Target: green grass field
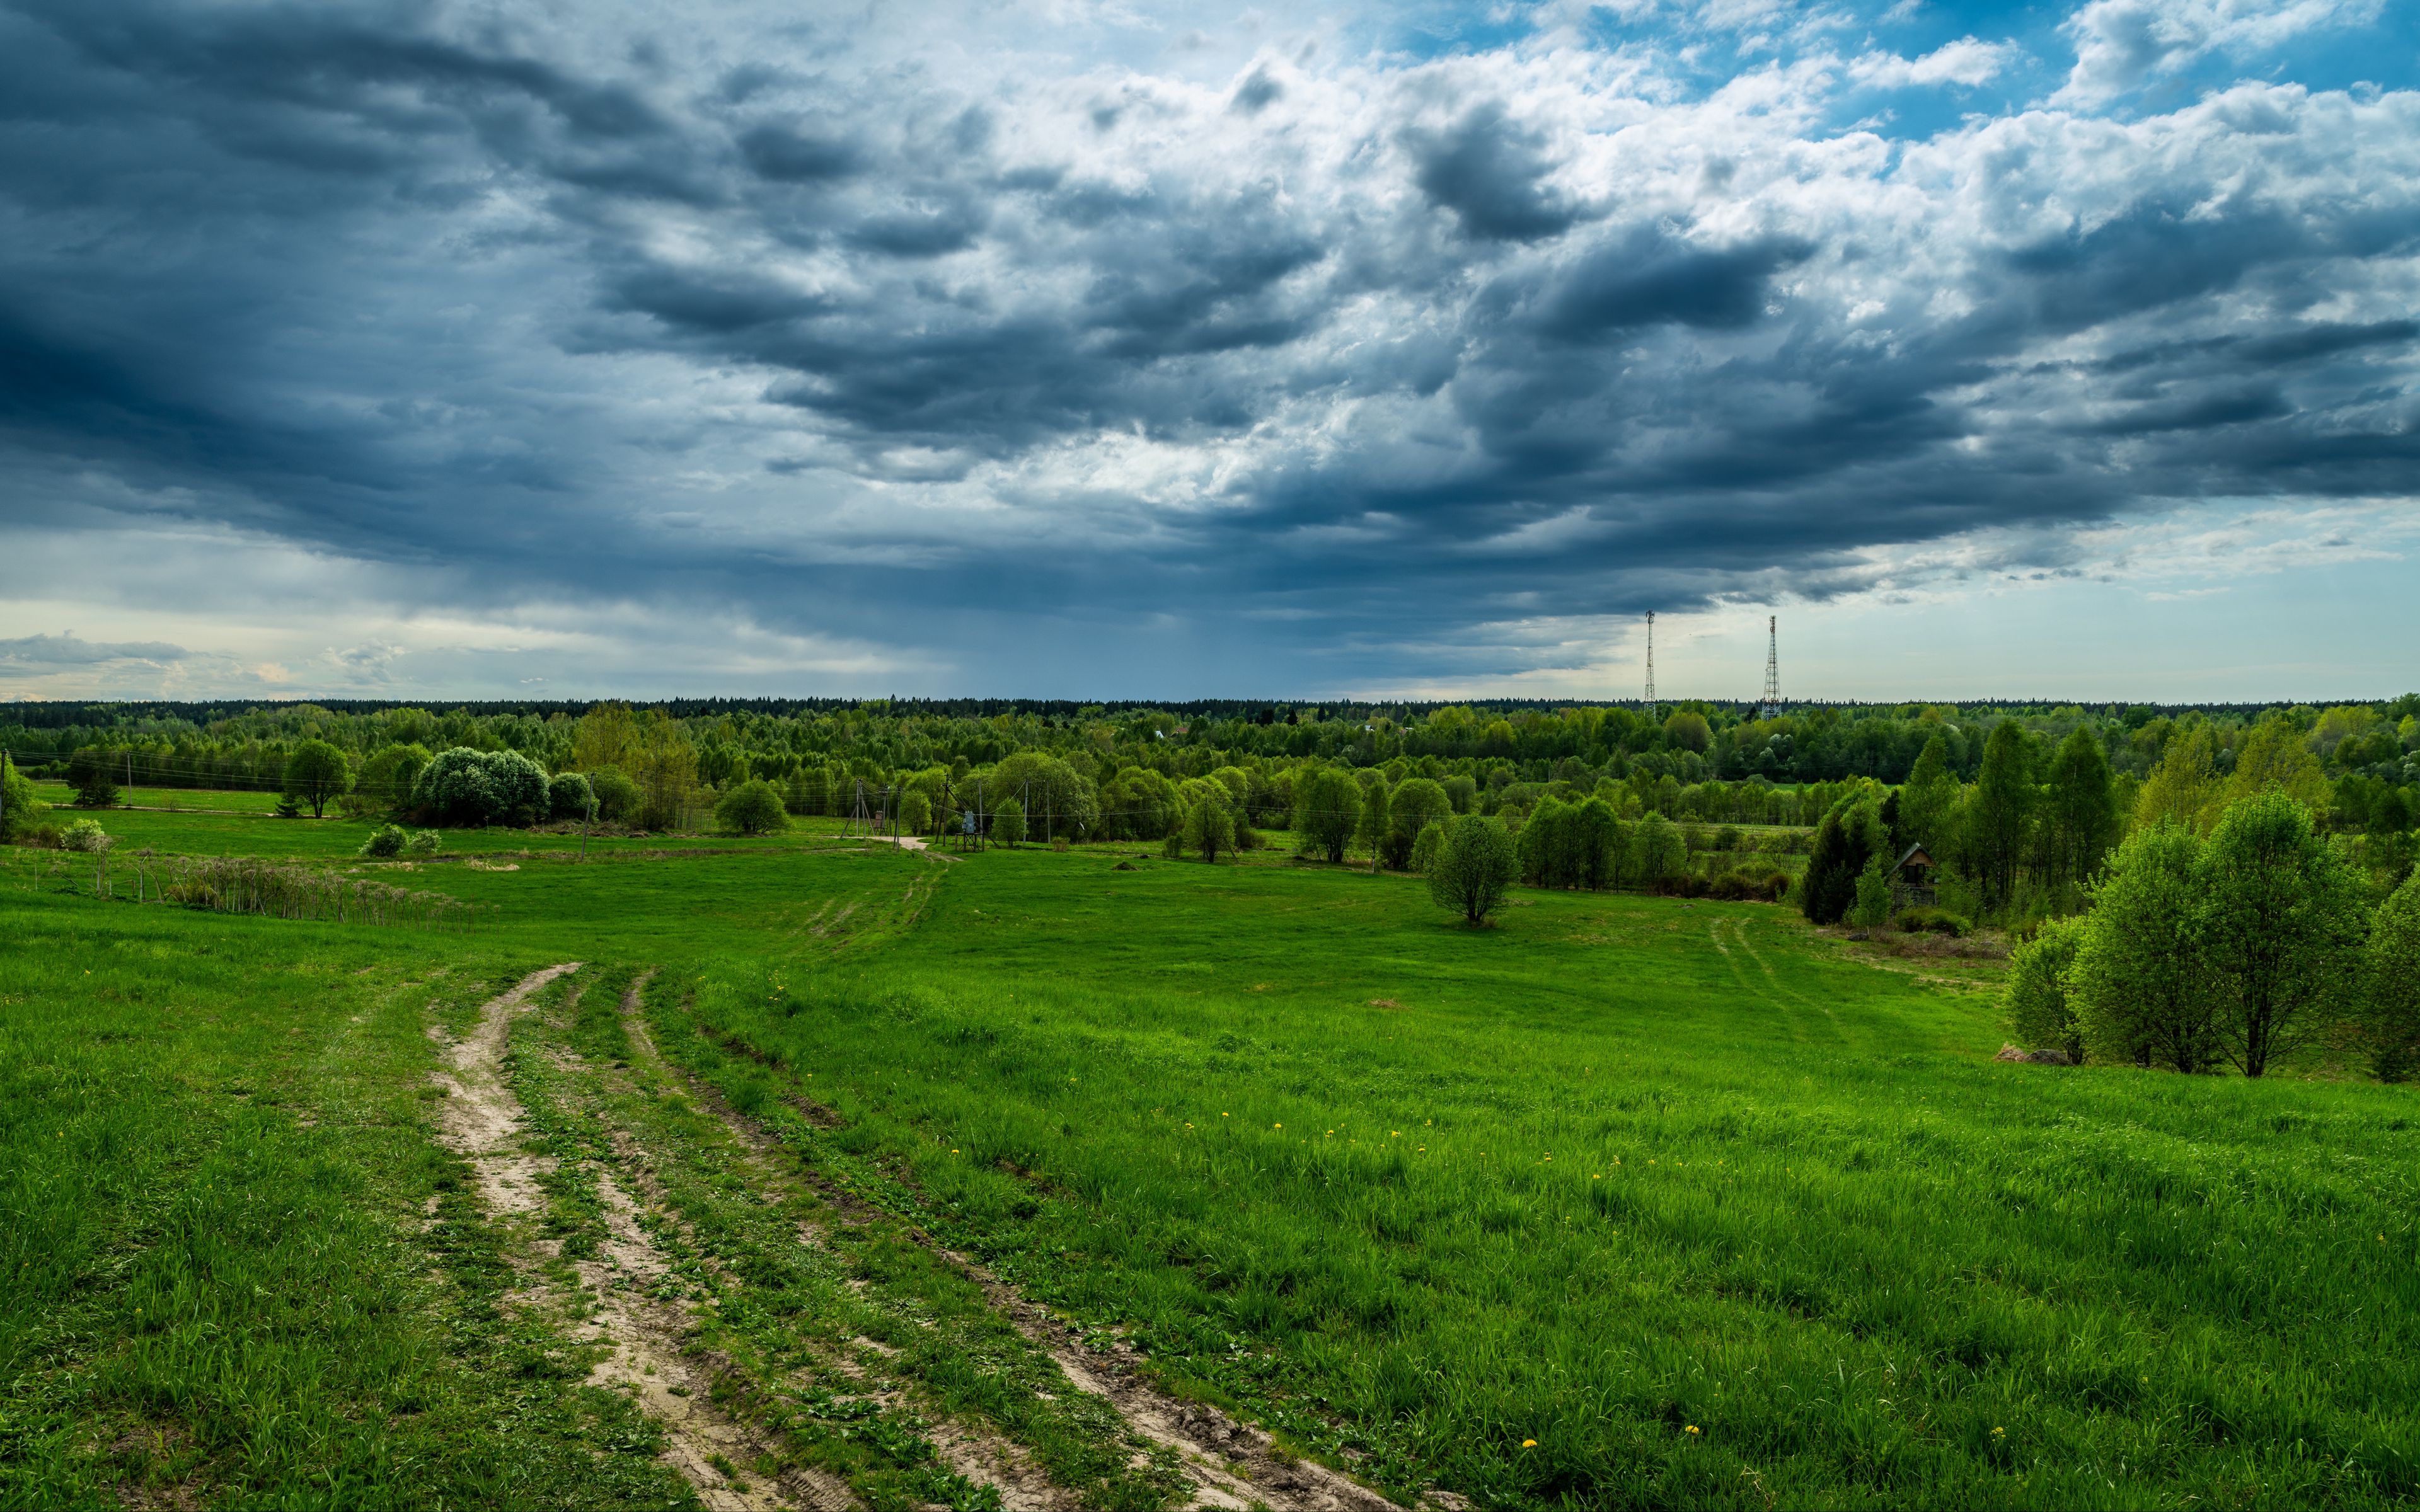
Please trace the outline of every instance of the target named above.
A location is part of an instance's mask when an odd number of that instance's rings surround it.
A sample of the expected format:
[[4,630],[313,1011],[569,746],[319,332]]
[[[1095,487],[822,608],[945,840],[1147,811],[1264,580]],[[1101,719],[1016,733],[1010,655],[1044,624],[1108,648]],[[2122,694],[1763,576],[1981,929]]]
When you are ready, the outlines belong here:
[[[1224,1407],[1402,1501],[1434,1487],[1497,1506],[2403,1505],[2420,1499],[2420,1132],[2408,1088],[1999,1065],[1994,963],[1873,957],[1771,906],[1521,891],[1491,931],[1453,927],[1413,880],[1292,864],[1279,852],[1216,868],[1106,848],[932,856],[841,847],[828,831],[750,841],[595,841],[458,834],[408,882],[492,906],[470,934],[286,922],[94,899],[82,857],[0,852],[0,1503],[117,1504],[124,1495],[250,1505],[659,1505],[691,1497],[651,1419],[597,1377],[581,1330],[609,1186],[632,1191],[674,1279],[657,1286],[762,1452],[726,1469],[755,1494],[812,1473],[874,1507],[994,1505],[1000,1493],[947,1446],[960,1425],[1091,1505],[1156,1509],[1184,1500],[1167,1458],[1119,1435],[929,1242],[969,1253],[1104,1348],[1123,1338],[1166,1390]],[[511,1024],[506,1067],[546,1193],[532,1213],[484,1211],[429,1078],[492,994],[542,965],[587,963]],[[103,815],[126,851],[345,858],[368,828],[188,810]]]

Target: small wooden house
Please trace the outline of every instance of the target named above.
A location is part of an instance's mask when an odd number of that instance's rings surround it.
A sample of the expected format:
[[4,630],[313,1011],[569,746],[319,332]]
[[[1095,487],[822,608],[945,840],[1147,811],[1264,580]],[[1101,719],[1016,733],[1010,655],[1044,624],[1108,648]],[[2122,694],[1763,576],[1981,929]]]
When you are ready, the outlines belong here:
[[1910,846],[1890,873],[1893,910],[1918,905],[1931,906],[1938,903],[1934,879],[1937,869],[1936,863],[1923,845],[1919,842]]

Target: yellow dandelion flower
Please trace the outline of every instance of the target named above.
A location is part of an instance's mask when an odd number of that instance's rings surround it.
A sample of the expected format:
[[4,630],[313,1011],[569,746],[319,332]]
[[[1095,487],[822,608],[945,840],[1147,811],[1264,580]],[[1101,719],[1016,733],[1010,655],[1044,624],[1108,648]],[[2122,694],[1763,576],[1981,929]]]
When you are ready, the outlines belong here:
[[1996,1438],[2005,1436],[2005,1428],[2001,1427],[1994,1427],[1992,1430],[1992,1436]]
[[1701,1436],[1701,1431],[1696,1425],[1688,1425],[1684,1427],[1684,1430],[1687,1434],[1695,1436]]
[[1538,1442],[1533,1439],[1525,1439],[1521,1446],[1526,1449],[1535,1447]]

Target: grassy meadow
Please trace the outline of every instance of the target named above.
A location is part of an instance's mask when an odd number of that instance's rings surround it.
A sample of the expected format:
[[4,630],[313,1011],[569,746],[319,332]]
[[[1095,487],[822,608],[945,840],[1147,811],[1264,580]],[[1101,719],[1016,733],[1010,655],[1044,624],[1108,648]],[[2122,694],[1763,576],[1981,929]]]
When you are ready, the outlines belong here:
[[[1102,1339],[1127,1339],[1171,1389],[1238,1410],[1399,1499],[1436,1487],[1490,1506],[2390,1506],[2420,1500],[2420,1130],[2408,1088],[1997,1064],[1996,962],[1875,956],[1773,906],[1518,890],[1494,930],[1455,928],[1412,879],[1291,863],[1280,851],[1213,868],[1109,846],[947,856],[850,848],[816,830],[750,841],[593,841],[494,831],[447,835],[443,859],[365,872],[490,906],[467,935],[231,917],[93,899],[85,858],[0,852],[0,1503],[113,1504],[131,1489],[234,1505],[678,1505],[690,1496],[627,1399],[587,1383],[580,1343],[513,1280],[510,1228],[481,1212],[433,1129],[431,1024],[458,1029],[501,986],[552,962],[588,965],[514,1030],[515,1084],[557,1165],[546,1231],[577,1244],[588,1172],[653,1173],[662,1219],[689,1255],[697,1334],[779,1429],[772,1459],[823,1467],[870,1506],[987,1504],[907,1444],[940,1420],[987,1424],[1093,1505],[1170,1505],[1167,1477],[1114,1453],[968,1287],[910,1241],[920,1229],[977,1257]],[[277,821],[194,807],[102,816],[128,851],[348,859],[368,826]],[[839,1385],[798,1382],[863,1337],[917,1407],[888,1439],[845,1420]],[[862,1235],[810,1252],[763,1212],[814,1216],[844,1199],[876,1215]],[[764,1132],[787,1165],[737,1196],[720,1105]],[[638,980],[642,1043],[602,1005]]]

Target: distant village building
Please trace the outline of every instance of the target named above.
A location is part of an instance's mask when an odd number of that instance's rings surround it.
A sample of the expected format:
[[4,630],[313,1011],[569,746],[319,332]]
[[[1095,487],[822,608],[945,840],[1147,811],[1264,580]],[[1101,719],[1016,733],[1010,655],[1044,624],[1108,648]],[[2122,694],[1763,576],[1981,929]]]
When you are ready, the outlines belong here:
[[1934,882],[1936,863],[1920,842],[1910,846],[1890,873],[1893,910],[1917,905],[1930,906],[1937,904],[1937,893]]

